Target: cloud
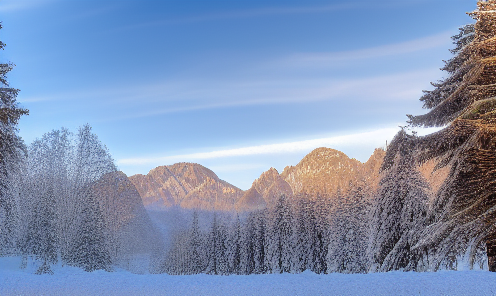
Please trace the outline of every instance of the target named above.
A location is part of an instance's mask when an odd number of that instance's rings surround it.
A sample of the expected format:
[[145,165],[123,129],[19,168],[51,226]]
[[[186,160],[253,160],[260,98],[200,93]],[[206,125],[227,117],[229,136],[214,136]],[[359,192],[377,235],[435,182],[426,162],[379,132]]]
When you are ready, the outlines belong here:
[[[194,111],[242,107],[307,103],[347,99],[358,103],[362,101],[375,101],[379,102],[416,100],[422,93],[422,89],[427,86],[429,77],[434,78],[438,76],[439,70],[434,68],[425,70],[356,79],[341,79],[334,77],[317,78],[299,77],[257,80],[248,80],[252,77],[230,80],[203,80],[181,81],[165,81],[153,84],[145,84],[138,86],[103,89],[27,97],[20,97],[18,102],[42,104],[46,101],[59,101],[58,104],[69,104],[72,109],[89,114],[91,110],[85,111],[86,109],[98,107],[97,110],[106,110],[105,116],[96,115],[95,121],[102,122],[107,122]],[[57,112],[68,112],[62,108]]]
[[[359,59],[373,59],[384,56],[405,54],[439,46],[449,41],[449,32],[410,41],[366,49],[335,53],[317,53],[293,55],[271,63],[259,61],[242,62],[225,69],[211,68],[209,73],[225,73],[220,77],[212,77],[206,74],[201,78],[187,79],[173,79],[127,86],[119,85],[107,88],[87,90],[78,90],[66,93],[41,94],[31,97],[20,96],[18,100],[22,103],[41,103],[51,101],[79,102],[77,108],[82,112],[90,106],[98,106],[110,111],[94,120],[106,122],[202,110],[283,104],[292,104],[334,100],[346,98],[357,102],[375,100],[381,102],[395,100],[403,101],[416,99],[422,94],[421,90],[428,86],[428,81],[439,77],[439,72],[437,68],[378,76],[348,79],[342,79],[339,71],[313,75],[303,71],[287,72],[287,67],[333,68],[333,61],[342,61],[348,65]],[[237,74],[236,70],[242,68],[246,69],[242,75]],[[266,67],[260,70],[259,65]]]
[[[422,94],[421,90],[427,85],[426,77],[436,77],[439,71],[438,69],[428,69],[428,70],[399,73],[377,77],[370,77],[359,79],[339,79],[332,77],[317,79],[302,78],[245,82],[215,81],[195,81],[182,84],[182,87],[173,89],[158,89],[154,92],[150,90],[137,101],[133,91],[129,91],[126,95],[116,96],[117,100],[110,104],[114,104],[118,115],[106,117],[105,121],[121,120],[200,110],[228,108],[247,106],[256,106],[305,103],[335,100],[344,98],[359,101],[371,101],[385,102],[390,100],[399,101],[405,101],[416,99]],[[128,100],[125,96],[130,96]]]
[[376,130],[338,136],[293,142],[254,146],[231,149],[220,150],[180,155],[158,157],[152,158],[131,158],[118,160],[118,164],[123,165],[140,165],[158,163],[168,163],[182,161],[222,158],[273,154],[283,154],[310,151],[319,147],[338,147],[360,145],[367,143],[377,143],[379,147],[388,139],[392,138],[397,132],[399,128],[384,128]]
[[329,67],[329,65],[338,62],[346,62],[359,60],[374,59],[399,55],[409,54],[438,47],[445,46],[450,43],[452,32],[450,31],[417,39],[399,43],[385,45],[363,49],[340,52],[316,53],[301,53],[293,55],[279,61],[280,64],[285,66],[296,67],[310,66]]
[[[307,140],[245,147],[230,149],[223,149],[205,152],[169,156],[142,158],[127,158],[118,160],[118,165],[136,165],[159,164],[210,159],[228,158],[260,155],[281,154],[286,154],[304,152],[308,153],[312,150],[321,147],[331,147],[337,149],[341,149],[344,147],[370,146],[379,147],[383,146],[387,140],[391,140],[400,129],[399,127],[389,127],[343,135]],[[215,167],[216,170],[239,170],[259,168],[263,165],[255,164],[245,164],[241,165],[232,165]],[[418,135],[423,136],[441,130],[442,126],[435,128],[414,128]]]

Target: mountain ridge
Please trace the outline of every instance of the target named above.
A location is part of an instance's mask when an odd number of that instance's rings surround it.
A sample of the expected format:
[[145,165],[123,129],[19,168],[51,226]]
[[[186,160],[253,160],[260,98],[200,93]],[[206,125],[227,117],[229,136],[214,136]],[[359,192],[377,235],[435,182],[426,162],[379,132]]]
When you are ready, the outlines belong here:
[[160,166],[153,169],[146,175],[138,174],[129,177],[130,181],[134,184],[143,200],[145,206],[155,205],[161,207],[167,207],[178,206],[189,209],[196,208],[206,210],[232,210],[236,201],[242,196],[242,190],[222,180],[211,170],[199,164],[184,162],[166,166]]
[[319,194],[329,196],[334,195],[337,191],[348,192],[359,185],[377,189],[379,167],[385,154],[384,150],[376,149],[367,162],[363,163],[335,149],[321,147],[315,149],[308,154],[297,164],[293,166],[286,166],[282,173],[271,167],[254,180],[251,187],[245,191],[221,179],[211,170],[199,164],[183,162],[154,168],[147,175],[137,174],[129,177],[130,181],[136,186],[145,206],[171,207],[176,206],[188,209],[232,211],[249,211],[274,206],[279,195],[293,196],[299,194]]

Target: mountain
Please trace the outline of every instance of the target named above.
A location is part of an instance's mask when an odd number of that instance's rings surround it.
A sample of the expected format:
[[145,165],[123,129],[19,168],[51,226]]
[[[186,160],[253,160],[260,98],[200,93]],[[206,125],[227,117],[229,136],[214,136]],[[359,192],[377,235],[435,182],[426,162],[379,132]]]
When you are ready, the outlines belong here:
[[330,194],[336,193],[338,189],[346,191],[350,188],[350,184],[355,181],[359,169],[362,164],[357,160],[348,158],[344,153],[330,148],[317,148],[307,155],[295,166],[289,166],[285,168],[280,176],[291,186],[292,190],[295,194],[299,193]]
[[222,180],[212,171],[198,164],[190,163],[179,163],[167,166],[161,166],[151,170],[147,175],[135,174],[128,179],[136,186],[145,206],[171,207],[176,206],[187,209],[248,211],[274,206],[280,195],[292,196],[296,194],[319,194],[329,196],[333,196],[339,191],[343,193],[351,191],[358,186],[363,187],[366,196],[371,195],[371,190],[377,190],[379,179],[379,171],[385,152],[378,148],[366,163],[351,159],[341,152],[330,148],[317,148],[307,155],[295,166],[287,166],[281,174],[273,167],[263,173],[253,183],[250,190],[244,191]]
[[362,163],[355,159],[351,159],[346,155],[340,151],[328,148],[317,148],[307,155],[295,166],[287,166],[281,174],[282,179],[288,183],[295,194],[301,193],[326,195],[330,196],[335,195],[338,191],[343,192],[348,192],[358,185],[365,186],[364,182],[370,186],[374,187],[378,180],[379,168],[385,153],[383,149],[376,149],[374,153],[366,163]]
[[[276,169],[270,168],[269,170],[261,174],[261,176],[253,182],[252,187],[247,191],[245,193],[242,199],[237,203],[237,208],[246,210],[254,208],[255,209],[274,206],[279,196],[283,194],[287,196],[292,196],[293,192],[289,184],[285,181],[282,178]],[[249,200],[249,204],[245,202]]]
[[235,206],[236,210],[240,212],[245,211],[253,211],[263,209],[267,207],[267,203],[262,195],[253,187],[250,188],[250,189],[245,192],[241,199],[237,202]]
[[210,170],[198,164],[190,163],[177,163],[177,164],[166,166],[161,166],[151,170],[147,175],[134,175],[128,178],[136,187],[142,199],[145,206],[153,205],[165,207],[179,206],[185,208],[191,209],[216,210],[233,210],[236,202],[241,198],[244,191],[218,178],[216,174]]

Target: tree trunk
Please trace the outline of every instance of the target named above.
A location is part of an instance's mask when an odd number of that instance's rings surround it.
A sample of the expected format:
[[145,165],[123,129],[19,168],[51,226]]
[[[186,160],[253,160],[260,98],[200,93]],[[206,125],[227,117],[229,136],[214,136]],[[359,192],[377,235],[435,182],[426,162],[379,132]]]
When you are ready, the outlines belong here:
[[496,239],[494,239],[486,241],[487,254],[488,260],[488,265],[489,271],[494,272],[496,272]]

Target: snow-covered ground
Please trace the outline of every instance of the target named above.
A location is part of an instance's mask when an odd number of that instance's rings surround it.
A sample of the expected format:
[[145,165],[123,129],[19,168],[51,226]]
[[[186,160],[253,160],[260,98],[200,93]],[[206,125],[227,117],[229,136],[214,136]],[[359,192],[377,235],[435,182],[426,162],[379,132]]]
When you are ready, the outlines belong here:
[[193,276],[145,275],[138,275],[123,271],[108,272],[100,271],[89,273],[70,267],[55,267],[55,275],[35,275],[29,266],[23,270],[19,270],[20,258],[0,258],[0,295],[126,295],[242,295],[405,295],[496,295],[496,274],[485,271],[443,271],[435,273],[395,272],[384,273],[347,275],[343,274],[318,275],[310,272],[299,274],[232,276],[191,275]]

